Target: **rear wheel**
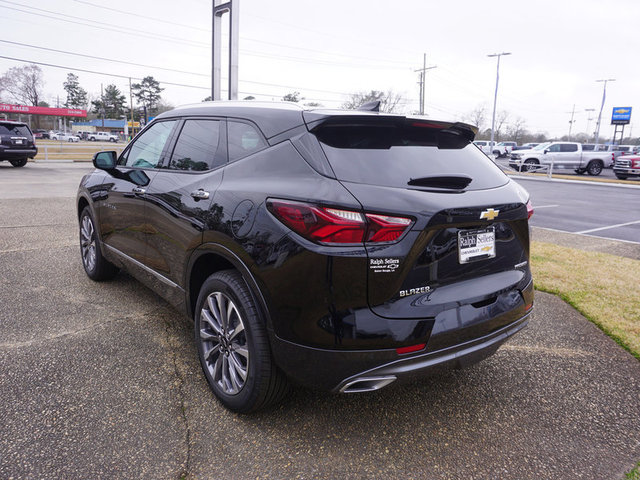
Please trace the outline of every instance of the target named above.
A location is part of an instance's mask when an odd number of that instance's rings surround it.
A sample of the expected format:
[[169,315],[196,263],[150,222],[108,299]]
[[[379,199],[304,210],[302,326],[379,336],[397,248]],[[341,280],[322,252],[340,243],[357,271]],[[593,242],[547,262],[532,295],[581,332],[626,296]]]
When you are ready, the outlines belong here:
[[616,174],[616,176],[618,179],[625,180],[629,177],[628,176],[619,174]]
[[587,166],[587,173],[592,176],[595,176],[600,175],[601,171],[602,173],[603,166],[602,162],[598,160],[591,160]]
[[248,287],[239,273],[234,270],[226,270],[212,275],[205,281],[201,289],[196,306],[194,322],[194,331],[198,354],[203,371],[211,389],[224,406],[233,411],[247,413],[264,408],[281,400],[288,391],[288,380],[273,362],[264,321]]
[[80,243],[83,266],[87,275],[94,281],[101,281],[111,279],[118,273],[119,269],[105,259],[102,254],[102,250],[95,226],[89,207],[85,207],[80,217]]
[[26,165],[28,160],[26,157],[24,158],[14,160],[10,160],[11,165],[14,167],[22,167]]
[[538,160],[534,159],[527,159],[522,167],[522,171],[526,172],[530,171],[534,171],[538,169],[535,167],[539,164]]

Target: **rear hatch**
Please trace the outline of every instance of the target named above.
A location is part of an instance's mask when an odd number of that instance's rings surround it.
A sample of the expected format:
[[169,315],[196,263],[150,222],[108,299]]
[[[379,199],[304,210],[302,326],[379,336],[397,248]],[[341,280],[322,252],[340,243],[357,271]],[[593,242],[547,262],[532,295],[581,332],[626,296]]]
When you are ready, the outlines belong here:
[[310,124],[311,131],[318,140],[337,178],[360,202],[364,212],[411,218],[413,222],[398,242],[366,244],[369,263],[366,275],[369,307],[378,315],[387,318],[432,318],[436,320],[434,329],[467,330],[469,338],[482,335],[514,320],[514,314],[502,315],[507,312],[523,315],[527,301],[524,289],[530,282],[527,194],[472,144],[474,131],[467,125],[381,115],[330,116]]
[[0,142],[4,150],[11,150],[34,149],[34,140],[31,132],[27,125],[10,122],[0,122]]

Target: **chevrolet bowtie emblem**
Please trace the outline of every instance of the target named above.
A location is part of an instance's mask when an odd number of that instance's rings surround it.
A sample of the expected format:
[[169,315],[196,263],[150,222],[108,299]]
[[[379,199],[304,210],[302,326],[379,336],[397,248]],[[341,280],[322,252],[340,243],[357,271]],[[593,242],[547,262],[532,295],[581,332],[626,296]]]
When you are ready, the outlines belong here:
[[498,215],[500,210],[494,210],[493,208],[489,208],[489,209],[482,211],[480,215],[480,219],[484,219],[491,220],[495,219]]

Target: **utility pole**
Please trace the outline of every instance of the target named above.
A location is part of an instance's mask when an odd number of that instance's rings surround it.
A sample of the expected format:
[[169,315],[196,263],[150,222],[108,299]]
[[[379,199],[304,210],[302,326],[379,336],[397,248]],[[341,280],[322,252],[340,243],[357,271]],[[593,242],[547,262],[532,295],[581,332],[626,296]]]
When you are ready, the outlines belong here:
[[103,90],[103,85],[101,82],[101,109],[102,123],[102,127],[104,127],[105,115],[106,111],[105,110],[105,104]]
[[490,147],[492,151],[493,149],[495,133],[495,119],[497,99],[498,88],[499,80],[499,75],[500,57],[503,56],[511,55],[511,52],[504,52],[502,53],[498,53],[487,55],[489,57],[497,57],[496,83],[493,108]]
[[419,80],[420,88],[420,98],[419,102],[420,102],[419,114],[424,116],[425,112],[425,101],[426,93],[425,95],[426,85],[425,83],[426,79],[426,71],[437,68],[437,66],[426,67],[426,52],[423,55],[423,67],[420,69],[414,71],[416,72],[420,72],[420,82]]
[[595,82],[604,82],[603,90],[603,94],[602,101],[598,117],[595,135],[595,144],[598,144],[599,140],[599,134],[601,122],[601,117],[603,108],[605,103],[606,93],[606,87],[608,82],[616,81],[616,79],[600,79]]
[[129,77],[130,100],[130,104],[131,130],[131,138],[133,138],[134,134],[134,121],[133,108],[132,87],[131,77]]
[[591,112],[593,112],[596,110],[592,108],[590,109],[585,109],[585,112],[587,112],[587,123],[586,132],[588,135],[589,140],[591,138],[591,134],[589,130],[590,123],[593,119],[591,116]]
[[574,122],[575,109],[575,105],[574,103],[573,108],[571,114],[571,119],[569,122],[570,125],[568,137],[569,141],[571,141],[571,138],[572,126]]

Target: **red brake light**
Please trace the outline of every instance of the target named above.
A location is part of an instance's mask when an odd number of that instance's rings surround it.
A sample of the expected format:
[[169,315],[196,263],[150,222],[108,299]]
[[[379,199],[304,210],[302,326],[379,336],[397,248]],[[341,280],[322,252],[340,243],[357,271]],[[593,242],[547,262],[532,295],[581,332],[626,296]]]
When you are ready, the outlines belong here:
[[532,205],[531,200],[528,200],[526,205],[527,211],[527,216],[528,220],[530,219],[534,212],[533,206]]
[[412,223],[410,219],[402,217],[396,217],[374,214],[363,214],[356,211],[323,207],[303,203],[278,200],[269,200],[266,205],[270,212],[283,223],[297,233],[307,239],[317,243],[328,244],[357,244],[365,242],[390,242],[398,239]]

